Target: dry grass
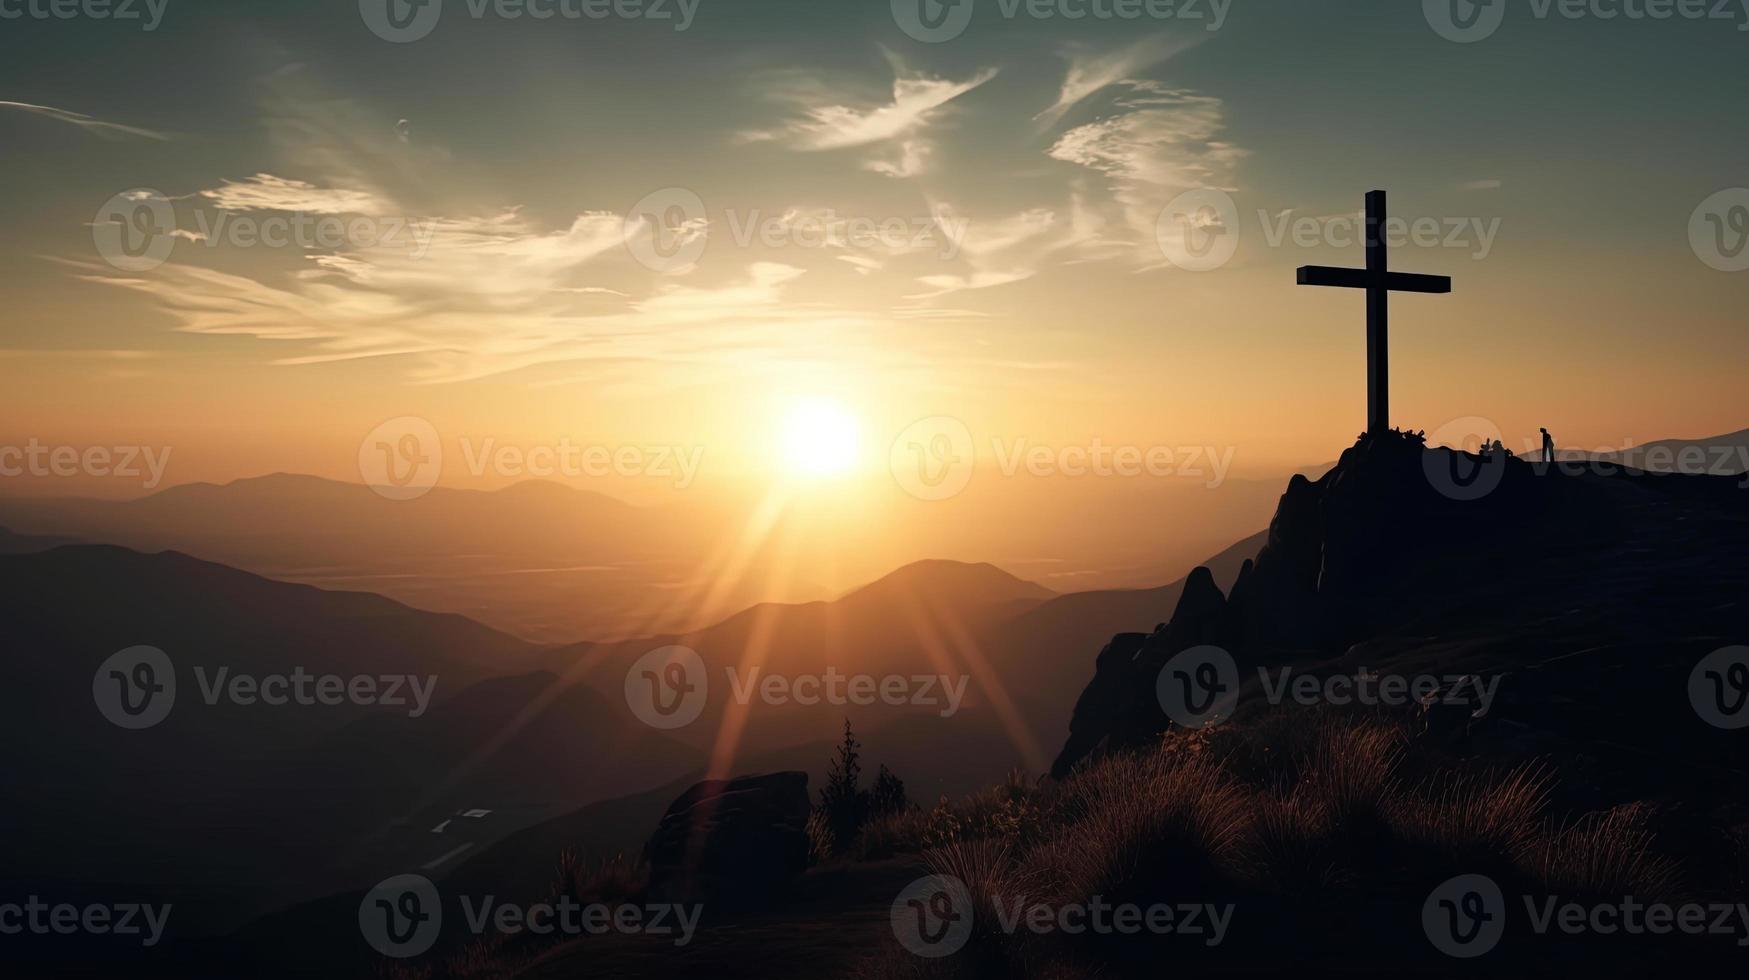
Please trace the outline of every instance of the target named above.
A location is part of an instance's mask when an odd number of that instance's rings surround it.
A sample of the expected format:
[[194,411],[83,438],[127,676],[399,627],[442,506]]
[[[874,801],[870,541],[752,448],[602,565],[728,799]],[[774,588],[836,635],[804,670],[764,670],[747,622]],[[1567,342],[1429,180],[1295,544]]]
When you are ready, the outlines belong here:
[[828,817],[823,810],[816,808],[811,811],[806,823],[805,828],[809,841],[809,865],[814,866],[830,863],[837,855],[838,851],[836,837]]
[[1487,872],[1520,864],[1545,830],[1542,819],[1553,782],[1553,773],[1542,763],[1525,763],[1504,773],[1442,773],[1429,778],[1414,792],[1401,795],[1391,805],[1392,824],[1404,840],[1449,861],[1451,867]]
[[1644,803],[1633,803],[1590,815],[1536,837],[1527,848],[1526,863],[1538,881],[1552,893],[1579,900],[1608,900],[1630,895],[1642,901],[1669,900],[1676,897],[1678,882],[1677,865],[1652,851],[1654,836],[1650,828],[1653,811]]
[[[1379,909],[1417,909],[1431,886],[1459,872],[1490,874],[1510,893],[1578,900],[1676,900],[1681,882],[1677,864],[1655,851],[1653,808],[1637,803],[1566,821],[1550,817],[1553,770],[1538,761],[1491,771],[1436,757],[1412,740],[1409,724],[1380,714],[1303,712],[1250,729],[1168,735],[1155,749],[1102,757],[1059,785],[998,787],[958,807],[938,807],[933,822],[960,821],[953,843],[928,853],[931,869],[961,879],[977,899],[980,920],[989,917],[992,896],[1062,903],[1232,902],[1240,908],[1229,940],[1269,961],[1280,949],[1348,951],[1376,947]],[[1145,946],[1147,940],[1002,933],[979,921],[970,954],[937,964],[904,954],[888,964],[886,952],[872,959],[863,977],[898,977],[1142,975],[1167,959],[1187,966],[1185,947]],[[1029,807],[1029,832],[1002,831],[996,815],[1022,801]],[[1749,837],[1730,862],[1749,878]],[[965,829],[975,821],[988,832],[978,837]]]
[[1068,824],[1037,849],[1034,860],[1063,900],[1086,901],[1097,895],[1116,902],[1172,901],[1171,895],[1199,893],[1234,855],[1250,826],[1249,794],[1228,777],[1220,763],[1205,754],[1185,754],[1164,750],[1113,757],[1081,773],[1064,787],[1058,810]]

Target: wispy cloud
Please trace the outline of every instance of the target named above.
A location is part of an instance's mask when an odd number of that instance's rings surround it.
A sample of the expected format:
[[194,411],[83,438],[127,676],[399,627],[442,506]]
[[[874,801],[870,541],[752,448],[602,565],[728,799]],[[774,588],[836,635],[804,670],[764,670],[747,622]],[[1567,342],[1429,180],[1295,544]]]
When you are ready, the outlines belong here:
[[1503,185],[1503,181],[1499,179],[1482,179],[1468,182],[1460,185],[1460,190],[1471,191],[1499,190]]
[[1034,117],[1047,128],[1056,124],[1069,110],[1103,89],[1121,83],[1137,80],[1138,74],[1199,43],[1201,37],[1153,35],[1114,51],[1096,52],[1084,47],[1073,47],[1064,52],[1069,64],[1057,101]]
[[808,303],[793,293],[802,268],[751,259],[738,269],[717,264],[710,283],[678,282],[638,267],[625,247],[628,236],[648,230],[616,213],[589,210],[556,227],[512,206],[485,212],[455,202],[474,196],[447,189],[441,170],[361,107],[347,100],[283,91],[271,100],[268,121],[284,151],[271,169],[178,197],[227,212],[283,212],[402,219],[422,226],[422,248],[356,243],[285,249],[282,263],[250,263],[247,272],[210,267],[204,247],[178,249],[163,266],[127,277],[97,263],[71,262],[80,278],[144,295],[184,333],[247,336],[286,345],[270,359],[281,365],[307,365],[368,358],[394,360],[401,378],[441,384],[543,367],[539,382],[597,377],[640,361],[662,362],[661,382],[681,385],[725,364],[777,364],[811,356],[826,360],[875,333],[869,317],[837,307]]
[[1225,128],[1225,105],[1217,98],[1142,80],[1121,83],[1126,93],[1113,102],[1113,114],[1066,131],[1046,152],[1054,159],[1082,166],[1103,176],[1109,194],[1131,239],[1139,244],[1140,255],[1150,260],[1159,258],[1152,233],[1161,209],[1177,194],[1196,188],[1236,190],[1236,168],[1248,152],[1221,138]]
[[890,155],[864,162],[865,168],[893,176],[913,176],[924,171],[931,145],[921,131],[939,119],[947,104],[984,84],[997,75],[997,69],[984,69],[965,80],[949,80],[909,70],[896,55],[887,54],[894,76],[889,100],[860,100],[835,89],[816,78],[794,72],[771,76],[765,84],[770,99],[793,108],[794,114],[777,127],[743,132],[741,138],[747,141],[776,141],[808,153],[887,144]]
[[162,132],[105,121],[80,113],[57,108],[10,101],[0,101],[0,109],[9,109],[21,111],[72,124],[87,132],[104,139],[141,138],[166,142],[170,137]]
[[934,203],[931,208],[944,235],[956,228],[958,248],[964,260],[965,271],[921,276],[917,281],[930,289],[907,298],[915,302],[927,301],[955,292],[990,288],[1026,280],[1037,274],[1046,258],[1068,244],[1062,234],[1062,224],[1056,212],[1046,208],[1036,208],[994,220],[969,220],[947,203]]
[[266,210],[330,215],[354,214],[383,215],[394,211],[394,206],[370,192],[319,187],[310,183],[260,173],[244,181],[224,181],[220,187],[199,192],[199,196],[226,210],[237,211]]

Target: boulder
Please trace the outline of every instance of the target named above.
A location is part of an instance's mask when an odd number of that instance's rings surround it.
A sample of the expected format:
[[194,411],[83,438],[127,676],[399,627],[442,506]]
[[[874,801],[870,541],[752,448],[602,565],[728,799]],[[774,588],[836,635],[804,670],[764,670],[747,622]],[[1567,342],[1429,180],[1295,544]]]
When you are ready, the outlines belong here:
[[811,811],[806,772],[789,771],[697,782],[670,805],[644,850],[650,869],[650,899],[655,902],[707,905],[707,909],[742,909],[767,905],[808,864],[809,842],[806,826]]

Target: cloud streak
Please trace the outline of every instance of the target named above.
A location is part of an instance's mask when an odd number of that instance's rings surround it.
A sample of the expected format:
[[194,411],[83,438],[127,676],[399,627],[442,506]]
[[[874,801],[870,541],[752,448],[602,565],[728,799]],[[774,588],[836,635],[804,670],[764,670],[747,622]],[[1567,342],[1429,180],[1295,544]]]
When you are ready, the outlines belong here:
[[0,101],[0,109],[12,109],[71,124],[99,138],[110,140],[133,138],[167,141],[171,138],[162,132],[105,121],[80,113],[52,107],[9,101]]

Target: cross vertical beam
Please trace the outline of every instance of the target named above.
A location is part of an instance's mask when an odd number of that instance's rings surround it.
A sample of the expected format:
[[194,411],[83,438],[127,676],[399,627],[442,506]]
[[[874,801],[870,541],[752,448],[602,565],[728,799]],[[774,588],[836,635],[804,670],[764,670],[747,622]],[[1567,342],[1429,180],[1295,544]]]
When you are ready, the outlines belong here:
[[1380,189],[1366,194],[1365,228],[1366,266],[1362,269],[1304,266],[1297,271],[1297,284],[1362,289],[1366,290],[1367,332],[1367,433],[1380,436],[1389,430],[1388,339],[1389,317],[1389,295],[1392,291],[1443,294],[1452,292],[1450,277],[1390,272],[1385,230],[1387,221],[1386,193]]
[[1369,280],[1366,301],[1367,387],[1367,431],[1376,435],[1389,430],[1389,386],[1388,327],[1389,323],[1388,255],[1384,243],[1384,223],[1386,219],[1386,191],[1375,190],[1366,194],[1365,232],[1366,266]]

